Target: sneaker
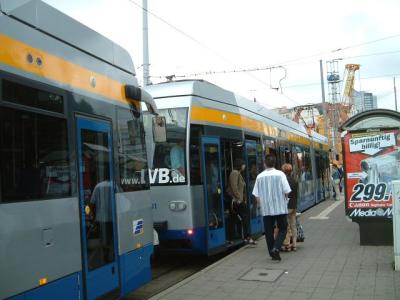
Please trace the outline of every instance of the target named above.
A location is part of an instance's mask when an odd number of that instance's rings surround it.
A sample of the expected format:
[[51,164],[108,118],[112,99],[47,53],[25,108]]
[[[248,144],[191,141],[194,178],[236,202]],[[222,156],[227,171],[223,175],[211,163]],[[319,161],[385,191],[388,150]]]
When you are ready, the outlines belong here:
[[281,258],[278,250],[273,250],[271,253],[272,260],[281,261]]
[[258,242],[254,241],[251,237],[248,241],[249,244],[256,245],[257,243]]

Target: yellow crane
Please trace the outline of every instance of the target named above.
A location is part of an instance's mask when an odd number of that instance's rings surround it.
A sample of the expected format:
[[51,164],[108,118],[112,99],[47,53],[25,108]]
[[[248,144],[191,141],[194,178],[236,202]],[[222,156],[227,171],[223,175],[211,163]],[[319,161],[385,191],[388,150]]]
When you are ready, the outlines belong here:
[[343,95],[341,103],[341,107],[339,108],[340,116],[340,122],[342,123],[348,119],[350,113],[351,113],[353,105],[353,99],[352,97],[354,89],[355,73],[356,71],[360,69],[360,64],[346,64],[345,67],[346,73],[345,78],[346,78],[345,82],[345,86],[343,91]]

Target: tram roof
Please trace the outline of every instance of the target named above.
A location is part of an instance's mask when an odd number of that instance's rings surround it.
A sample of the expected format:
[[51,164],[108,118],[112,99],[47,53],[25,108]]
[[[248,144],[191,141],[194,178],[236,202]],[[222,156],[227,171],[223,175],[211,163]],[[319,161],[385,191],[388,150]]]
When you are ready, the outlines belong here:
[[315,141],[316,139],[316,141],[321,143],[325,143],[327,144],[328,142],[328,138],[325,136],[318,133],[314,131],[313,132],[312,130],[311,135]]
[[268,119],[278,127],[287,130],[295,130],[297,135],[301,135],[305,137],[310,137],[304,127],[295,122],[284,117],[275,112],[268,109],[262,105],[254,102],[246,98],[224,89],[205,80],[178,80],[180,81],[165,82],[145,87],[150,92],[154,99],[161,98],[165,98],[181,96],[195,96],[216,101],[237,107],[245,112],[256,115],[257,119],[266,118]]
[[23,22],[28,25],[65,43],[116,67],[131,74],[135,75],[135,71],[133,62],[128,52],[120,46],[102,35],[40,0],[0,0],[0,9],[3,13]]
[[180,80],[178,81],[164,82],[154,85],[146,86],[146,90],[149,90],[154,98],[162,98],[178,96],[196,96],[229,104],[236,105],[235,98],[235,94],[232,92],[224,89],[207,81],[203,80]]

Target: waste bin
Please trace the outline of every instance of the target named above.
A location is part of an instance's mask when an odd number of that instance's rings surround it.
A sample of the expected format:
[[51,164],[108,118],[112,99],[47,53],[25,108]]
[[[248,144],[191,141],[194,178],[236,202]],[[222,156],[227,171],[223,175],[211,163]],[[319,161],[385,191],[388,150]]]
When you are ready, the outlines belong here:
[[392,180],[400,180],[400,138],[399,134],[400,124],[400,114],[396,111],[380,109],[362,112],[352,117],[341,126],[341,131],[345,177],[345,203],[346,215],[359,225],[361,245],[393,245],[392,204]]

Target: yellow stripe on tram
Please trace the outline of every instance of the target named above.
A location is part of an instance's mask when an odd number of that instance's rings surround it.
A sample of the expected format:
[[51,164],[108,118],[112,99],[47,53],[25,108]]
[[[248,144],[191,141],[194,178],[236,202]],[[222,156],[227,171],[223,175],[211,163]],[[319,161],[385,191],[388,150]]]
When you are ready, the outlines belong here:
[[[108,98],[124,103],[131,102],[125,98],[124,86],[125,85],[106,76],[92,71],[81,66],[68,61],[50,53],[35,48],[29,45],[11,38],[3,34],[0,34],[0,63],[7,65],[20,70],[34,74],[38,76],[62,83],[72,87],[84,90]],[[29,61],[28,56],[31,55],[33,59],[32,63]],[[37,63],[38,58],[43,63],[39,66]],[[135,105],[139,104],[135,100]]]
[[[269,136],[276,137],[278,136],[278,132],[277,128],[259,121],[237,114],[219,110],[208,108],[196,106],[192,106],[191,115],[191,120],[201,122],[211,123],[234,127],[242,128],[260,133]],[[286,137],[288,140],[306,145],[310,145],[310,141],[307,138],[296,135],[292,133],[288,133]]]

